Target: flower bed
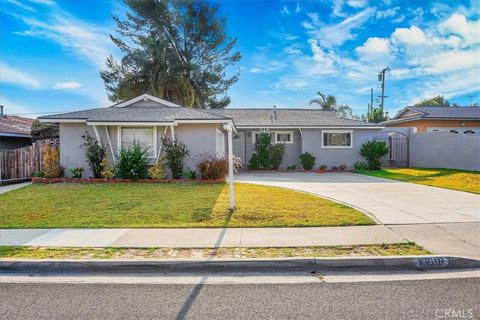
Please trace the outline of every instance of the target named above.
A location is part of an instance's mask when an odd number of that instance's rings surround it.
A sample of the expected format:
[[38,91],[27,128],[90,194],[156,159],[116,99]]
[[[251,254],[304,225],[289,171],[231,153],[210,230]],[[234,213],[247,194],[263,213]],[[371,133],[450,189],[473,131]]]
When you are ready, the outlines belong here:
[[203,183],[207,184],[216,183],[224,183],[225,179],[208,180],[192,179],[140,179],[136,180],[126,179],[112,179],[90,178],[40,178],[36,177],[32,179],[32,183],[44,184],[65,183]]

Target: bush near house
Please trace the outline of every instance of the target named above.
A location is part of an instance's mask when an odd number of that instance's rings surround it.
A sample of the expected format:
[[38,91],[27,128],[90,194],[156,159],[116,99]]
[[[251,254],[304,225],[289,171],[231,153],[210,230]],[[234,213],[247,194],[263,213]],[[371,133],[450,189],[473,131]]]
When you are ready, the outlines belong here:
[[165,160],[164,157],[161,157],[158,162],[158,163],[151,167],[148,171],[148,176],[152,179],[164,179],[166,176],[165,164]]
[[228,172],[228,159],[224,158],[219,158],[214,155],[208,154],[204,154],[201,161],[197,165],[197,167],[200,172],[202,179],[207,180],[211,180],[224,179]]
[[117,172],[120,178],[127,179],[142,179],[146,177],[146,167],[148,163],[148,159],[147,154],[148,150],[142,147],[138,141],[134,141],[133,146],[129,148],[122,148],[119,153],[119,158],[117,166]]
[[305,152],[300,155],[300,162],[302,166],[305,170],[312,170],[315,164],[316,157],[312,155],[312,154],[308,152]]
[[380,169],[381,165],[381,160],[380,160],[383,156],[387,155],[389,151],[389,147],[387,145],[384,141],[375,140],[371,140],[364,143],[361,148],[360,153],[367,161],[369,170],[376,170]]
[[285,144],[281,143],[280,143],[273,145],[271,148],[271,159],[272,167],[274,170],[278,170],[284,158],[285,152]]
[[114,178],[115,174],[115,169],[109,162],[106,156],[105,156],[102,161],[101,164],[101,177],[105,179],[110,179]]
[[48,145],[45,149],[43,155],[43,176],[47,178],[58,178],[63,176],[63,169],[60,164],[60,157],[58,149],[54,146]]
[[284,158],[285,152],[285,145],[282,143],[272,145],[271,142],[272,137],[271,133],[267,132],[262,132],[256,139],[255,147],[255,151],[252,156],[248,164],[248,168],[253,169],[271,169],[278,170]]
[[81,146],[84,150],[88,165],[89,165],[92,171],[94,178],[102,178],[102,162],[106,155],[106,150],[104,146],[97,141],[97,139],[93,137],[86,131],[84,135],[81,136],[84,141]]
[[183,160],[185,156],[189,155],[189,151],[184,143],[180,141],[175,137],[172,139],[166,137],[162,139],[163,146],[165,150],[165,159],[174,179],[181,179],[183,172]]

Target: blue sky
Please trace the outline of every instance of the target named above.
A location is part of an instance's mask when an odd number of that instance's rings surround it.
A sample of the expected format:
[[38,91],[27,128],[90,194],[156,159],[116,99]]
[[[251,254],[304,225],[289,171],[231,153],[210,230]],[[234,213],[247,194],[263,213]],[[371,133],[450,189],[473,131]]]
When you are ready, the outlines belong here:
[[[479,101],[480,79],[480,35],[479,6],[477,1],[378,1],[356,0],[318,1],[227,1],[221,1],[221,12],[228,17],[228,30],[230,35],[238,38],[238,49],[244,58],[229,71],[240,70],[240,80],[228,91],[232,99],[231,107],[308,107],[308,102],[318,90],[336,95],[339,102],[349,104],[357,114],[364,114],[370,99],[370,88],[374,89],[375,97],[381,94],[377,74],[384,66],[389,66],[386,85],[386,108],[392,114],[407,105],[426,97],[443,94],[451,101],[464,105]],[[126,8],[118,1],[79,0],[75,1],[35,0],[0,0],[0,103],[4,105],[7,113],[33,115],[55,112],[107,106],[109,102],[99,72],[104,66],[105,57],[109,55],[120,57],[120,53],[110,40],[108,35],[116,31],[111,15],[123,16]]]

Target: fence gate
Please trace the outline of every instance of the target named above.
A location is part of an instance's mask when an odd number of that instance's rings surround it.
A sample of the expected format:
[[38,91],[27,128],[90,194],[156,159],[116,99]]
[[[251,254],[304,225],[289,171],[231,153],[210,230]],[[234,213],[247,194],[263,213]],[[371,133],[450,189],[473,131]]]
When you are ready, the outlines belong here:
[[393,168],[398,167],[409,167],[409,138],[405,135],[401,133],[397,132],[386,132],[375,138],[375,140],[380,140],[385,142],[389,148],[389,153],[382,158],[382,166],[387,167]]

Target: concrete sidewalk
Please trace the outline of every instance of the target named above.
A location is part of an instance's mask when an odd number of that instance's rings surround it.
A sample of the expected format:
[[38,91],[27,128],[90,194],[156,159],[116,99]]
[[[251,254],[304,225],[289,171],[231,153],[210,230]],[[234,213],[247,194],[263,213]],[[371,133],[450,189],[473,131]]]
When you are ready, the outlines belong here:
[[337,227],[295,228],[254,228],[204,229],[0,229],[0,245],[43,246],[100,247],[160,247],[193,248],[240,247],[282,247],[305,246],[324,246],[374,244],[404,242],[409,241],[389,228],[381,225],[371,226]]
[[31,184],[31,182],[25,182],[21,183],[11,184],[3,186],[0,185],[0,194],[8,192],[14,190],[22,188]]

